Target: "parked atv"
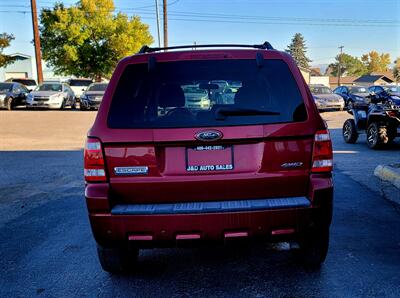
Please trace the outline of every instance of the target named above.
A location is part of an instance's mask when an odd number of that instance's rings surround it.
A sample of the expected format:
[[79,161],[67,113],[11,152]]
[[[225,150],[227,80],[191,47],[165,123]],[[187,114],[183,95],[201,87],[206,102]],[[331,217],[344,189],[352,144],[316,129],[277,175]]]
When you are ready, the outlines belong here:
[[384,100],[379,99],[371,95],[371,104],[357,105],[347,111],[353,115],[353,119],[349,119],[345,121],[342,132],[345,143],[354,143],[357,141],[359,134],[366,133],[368,146],[372,149],[379,149],[390,143],[398,136],[400,136],[400,98],[396,96],[389,97]]

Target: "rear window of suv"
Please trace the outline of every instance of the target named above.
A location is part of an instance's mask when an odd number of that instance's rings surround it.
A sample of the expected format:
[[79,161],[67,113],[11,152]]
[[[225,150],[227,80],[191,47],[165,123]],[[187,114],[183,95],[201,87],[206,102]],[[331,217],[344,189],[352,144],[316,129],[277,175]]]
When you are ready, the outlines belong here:
[[187,127],[223,126],[266,124],[305,121],[307,117],[303,100],[295,80],[286,63],[282,60],[265,60],[263,67],[258,67],[255,60],[228,60],[221,60],[157,62],[153,70],[148,71],[148,64],[131,64],[126,67],[120,78],[113,96],[108,116],[108,127],[113,128],[164,128]]

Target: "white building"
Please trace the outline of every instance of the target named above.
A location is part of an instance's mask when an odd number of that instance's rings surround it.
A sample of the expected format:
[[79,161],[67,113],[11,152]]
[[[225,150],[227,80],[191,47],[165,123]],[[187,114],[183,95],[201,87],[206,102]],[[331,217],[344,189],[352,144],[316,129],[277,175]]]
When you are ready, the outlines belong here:
[[19,53],[15,53],[8,55],[15,59],[14,62],[5,67],[0,68],[0,81],[4,81],[8,79],[15,78],[32,78],[33,76],[33,71],[32,58],[31,56]]
[[[0,82],[13,78],[28,78],[33,79],[37,81],[37,78],[35,60],[31,56],[19,53],[10,54],[8,55],[15,58],[14,62],[5,67],[0,68]],[[45,61],[42,61],[43,77],[45,81],[66,81],[69,77],[64,76],[56,75],[53,70],[46,65]]]
[[330,87],[329,76],[310,76],[310,84],[318,84],[323,85],[329,87]]

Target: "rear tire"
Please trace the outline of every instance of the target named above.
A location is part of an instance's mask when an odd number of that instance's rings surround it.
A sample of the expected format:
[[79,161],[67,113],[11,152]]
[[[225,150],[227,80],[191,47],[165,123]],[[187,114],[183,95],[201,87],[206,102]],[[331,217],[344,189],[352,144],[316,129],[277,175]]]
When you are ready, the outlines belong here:
[[9,98],[7,101],[7,109],[10,111],[14,109],[13,100],[13,98]]
[[368,126],[367,131],[367,143],[369,148],[374,149],[378,149],[382,147],[384,145],[388,144],[390,140],[386,126],[373,122]]
[[107,248],[97,245],[97,250],[98,256],[102,269],[107,272],[114,273],[129,272],[134,270],[137,263],[139,253],[139,249],[131,249],[119,247],[113,248]]
[[76,101],[74,98],[73,101],[71,103],[71,108],[72,110],[76,110]]
[[298,253],[298,256],[301,262],[306,266],[310,268],[316,269],[320,267],[325,260],[328,252],[329,242],[329,227],[317,227],[311,228],[309,230],[299,242],[300,249]]
[[59,109],[62,110],[65,108],[65,104],[66,100],[64,98]]
[[358,134],[355,123],[354,119],[348,119],[344,122],[343,126],[342,133],[343,138],[346,143],[353,144],[357,141],[359,135]]

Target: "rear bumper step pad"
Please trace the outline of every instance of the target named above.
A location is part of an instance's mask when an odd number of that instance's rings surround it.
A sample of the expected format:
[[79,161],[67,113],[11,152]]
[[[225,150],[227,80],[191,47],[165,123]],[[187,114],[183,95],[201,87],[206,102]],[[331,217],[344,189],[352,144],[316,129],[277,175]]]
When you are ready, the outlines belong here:
[[198,202],[176,203],[152,204],[140,204],[116,205],[111,211],[111,215],[146,215],[169,214],[190,214],[232,212],[253,211],[294,208],[304,208],[312,206],[310,202],[306,197],[291,197],[289,198],[259,199],[245,200],[223,201]]

